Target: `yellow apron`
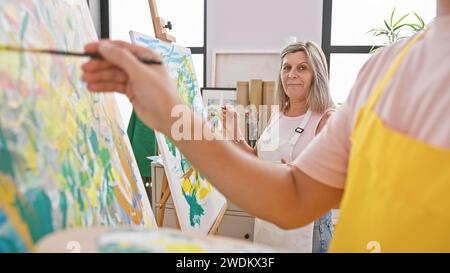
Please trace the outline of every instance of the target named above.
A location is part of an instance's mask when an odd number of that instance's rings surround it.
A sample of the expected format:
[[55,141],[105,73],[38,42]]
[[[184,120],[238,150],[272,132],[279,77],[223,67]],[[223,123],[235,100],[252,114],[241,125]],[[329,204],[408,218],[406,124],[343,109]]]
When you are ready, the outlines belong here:
[[410,41],[395,60],[380,82],[376,86],[366,105],[359,111],[356,123],[351,136],[352,145],[345,191],[341,205],[340,221],[337,225],[330,251],[335,252],[450,252],[450,150],[434,147],[386,127],[374,109],[379,98],[409,51],[421,38],[424,34],[420,34]]

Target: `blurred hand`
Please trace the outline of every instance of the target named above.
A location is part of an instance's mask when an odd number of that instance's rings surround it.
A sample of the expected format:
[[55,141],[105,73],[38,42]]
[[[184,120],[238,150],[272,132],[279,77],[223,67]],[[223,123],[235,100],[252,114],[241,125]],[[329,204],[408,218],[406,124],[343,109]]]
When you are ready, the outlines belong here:
[[242,139],[242,134],[240,130],[239,121],[240,117],[239,113],[235,110],[233,106],[229,105],[225,105],[225,109],[222,109],[222,120],[223,130],[225,134],[225,139],[230,140],[237,140]]
[[120,41],[110,41],[104,40],[86,45],[85,50],[88,53],[99,53],[105,60],[96,60],[92,59],[82,66],[83,73],[82,78],[87,84],[88,89],[93,92],[119,92],[125,94],[133,105],[134,109],[142,121],[149,126],[167,135],[170,134],[170,127],[173,122],[171,115],[171,111],[174,106],[182,103],[177,90],[168,73],[163,65],[148,65],[141,63],[138,58],[161,60],[160,56],[154,52],[146,48]]

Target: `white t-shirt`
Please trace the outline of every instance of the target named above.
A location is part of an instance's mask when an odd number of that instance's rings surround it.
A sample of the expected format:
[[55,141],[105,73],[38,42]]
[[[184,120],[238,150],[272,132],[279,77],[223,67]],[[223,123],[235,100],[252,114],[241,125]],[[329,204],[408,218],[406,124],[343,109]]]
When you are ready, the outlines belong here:
[[323,116],[334,109],[329,109],[322,114],[313,112],[305,127],[302,135],[298,139],[292,149],[290,142],[296,133],[296,129],[300,127],[306,115],[303,115],[295,117],[289,117],[281,113],[275,113],[270,123],[261,135],[261,136],[257,143],[257,147],[258,157],[266,161],[270,161],[276,163],[280,163],[281,158],[287,159],[289,161],[293,161],[305,148],[312,140],[316,136],[317,128]]

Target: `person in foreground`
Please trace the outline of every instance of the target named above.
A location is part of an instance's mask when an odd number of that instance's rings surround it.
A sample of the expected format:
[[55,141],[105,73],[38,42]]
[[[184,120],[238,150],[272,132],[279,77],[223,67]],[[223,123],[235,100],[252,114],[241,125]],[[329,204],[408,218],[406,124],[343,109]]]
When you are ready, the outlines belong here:
[[[330,119],[322,131],[294,161],[286,165],[265,162],[243,151],[227,141],[209,140],[210,136],[196,140],[181,139],[172,133],[172,125],[178,119],[171,115],[172,108],[182,103],[177,91],[164,67],[144,65],[136,57],[159,59],[158,55],[152,51],[123,42],[102,41],[86,45],[86,52],[101,53],[106,61],[92,60],[83,65],[83,79],[92,92],[119,91],[128,96],[140,118],[148,125],[170,137],[191,162],[231,201],[248,212],[286,229],[300,227],[313,221],[340,203],[340,217],[331,246],[332,252],[366,252],[373,249],[384,252],[450,252],[450,200],[448,196],[450,189],[450,62],[446,61],[450,55],[450,0],[437,0],[437,16],[426,31],[399,42],[377,53],[363,66],[347,101]],[[200,117],[187,110],[185,118],[190,118],[192,127],[199,126],[208,129]]]

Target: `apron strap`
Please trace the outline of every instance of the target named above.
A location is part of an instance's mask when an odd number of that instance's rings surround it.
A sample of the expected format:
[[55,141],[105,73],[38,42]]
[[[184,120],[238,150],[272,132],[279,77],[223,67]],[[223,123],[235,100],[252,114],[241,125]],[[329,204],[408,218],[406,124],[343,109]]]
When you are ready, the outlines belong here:
[[392,78],[395,74],[398,68],[402,63],[404,59],[414,45],[424,37],[426,31],[417,35],[409,41],[402,51],[395,59],[382,79],[375,87],[373,92],[367,103],[368,108],[372,110],[376,104],[379,98]]
[[295,129],[295,133],[293,137],[291,139],[289,143],[289,144],[292,148],[297,142],[300,136],[303,135],[305,129],[311,117],[312,113],[311,109],[308,109],[308,110],[304,117],[300,126]]
[[265,130],[266,131],[267,129],[267,131],[271,129],[275,123],[276,122],[280,119],[282,114],[280,113],[282,112],[277,111],[276,113],[272,113],[271,121],[270,122],[267,126]]

